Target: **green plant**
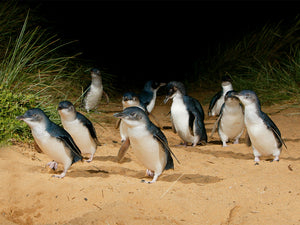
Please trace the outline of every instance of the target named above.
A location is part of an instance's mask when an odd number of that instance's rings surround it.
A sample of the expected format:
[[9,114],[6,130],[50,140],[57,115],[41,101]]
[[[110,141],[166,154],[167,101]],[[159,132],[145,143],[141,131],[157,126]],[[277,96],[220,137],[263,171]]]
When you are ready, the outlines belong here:
[[294,21],[286,24],[282,22],[274,25],[270,24],[263,26],[260,30],[247,35],[240,40],[223,48],[220,45],[214,56],[209,59],[210,60],[201,66],[207,69],[202,71],[203,79],[218,81],[215,83],[220,84],[221,76],[227,74],[231,76],[233,80],[233,85],[236,90],[248,89],[255,90],[263,103],[273,103],[276,101],[291,99],[299,99],[300,92],[299,83],[299,76],[300,70],[299,63],[300,35],[299,37],[300,24],[300,20],[297,16]]

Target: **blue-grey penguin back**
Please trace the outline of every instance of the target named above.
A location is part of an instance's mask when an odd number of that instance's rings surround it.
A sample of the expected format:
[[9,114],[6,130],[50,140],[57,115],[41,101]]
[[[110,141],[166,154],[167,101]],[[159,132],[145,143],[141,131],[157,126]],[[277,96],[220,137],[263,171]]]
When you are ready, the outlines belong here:
[[47,125],[47,129],[46,129],[49,133],[50,135],[59,139],[64,143],[64,145],[70,149],[74,150],[72,151],[70,151],[72,156],[72,164],[78,161],[81,161],[83,158],[80,150],[68,132],[66,131],[61,127],[57,125],[49,120],[49,125]]

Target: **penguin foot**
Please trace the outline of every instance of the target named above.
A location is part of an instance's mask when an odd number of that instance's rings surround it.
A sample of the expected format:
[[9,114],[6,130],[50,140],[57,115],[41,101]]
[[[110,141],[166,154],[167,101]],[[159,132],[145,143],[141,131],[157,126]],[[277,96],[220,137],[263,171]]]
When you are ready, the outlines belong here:
[[66,173],[67,172],[64,172],[59,175],[52,175],[52,177],[61,178],[65,177]]
[[56,170],[58,166],[58,163],[54,161],[52,161],[46,164],[48,165],[50,169]]
[[235,144],[239,144],[239,139],[237,139],[232,143]]
[[259,165],[258,161],[257,163],[256,161],[254,165]]
[[89,159],[85,160],[85,161],[89,163],[93,160],[93,156],[95,155],[92,154]]
[[147,181],[143,179],[144,180],[141,180],[142,183],[146,183],[150,184],[155,183],[159,175],[154,175],[152,181]]
[[275,161],[279,162],[279,156],[275,156],[273,160],[271,161]]
[[147,176],[153,177],[154,176],[154,172],[148,169],[146,171]]
[[274,159],[269,162],[273,162],[276,161],[274,162],[279,162],[279,159]]
[[222,147],[226,147],[229,146],[225,143],[227,142],[223,142]]

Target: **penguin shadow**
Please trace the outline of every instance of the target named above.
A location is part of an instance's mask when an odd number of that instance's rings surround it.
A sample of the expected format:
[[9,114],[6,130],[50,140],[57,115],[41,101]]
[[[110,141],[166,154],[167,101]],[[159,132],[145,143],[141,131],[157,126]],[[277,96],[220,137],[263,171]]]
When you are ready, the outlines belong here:
[[[118,157],[116,156],[96,156],[93,158],[93,162],[94,160],[97,161],[109,161],[113,162],[118,163]],[[131,162],[132,160],[130,158],[126,157],[124,157],[120,163],[123,164],[121,163]]]
[[177,174],[167,175],[163,175],[157,179],[168,182],[173,182],[177,181],[185,184],[189,184],[194,183],[199,185],[204,184],[216,183],[222,181],[223,179],[216,176],[212,176],[196,174],[184,174],[184,175],[176,173]]
[[76,170],[68,171],[67,175],[66,176],[74,178],[83,177],[95,177],[108,178],[109,176],[109,172],[106,170],[100,169],[96,167],[95,168],[95,169],[80,170]]
[[[253,154],[251,153],[245,153],[234,152],[230,149],[230,145],[226,147],[223,147],[224,150],[216,150],[202,149],[201,146],[197,147],[190,147],[192,146],[181,148],[185,151],[190,152],[196,152],[196,153],[212,155],[218,158],[221,157],[225,158],[229,158],[245,160],[249,160],[253,159]],[[205,146],[209,146],[210,144],[214,144],[215,146],[215,143],[210,142]],[[217,141],[213,141],[219,143],[220,147],[221,145],[222,144]]]
[[300,142],[300,138],[294,138],[296,139],[288,138],[284,138],[284,141],[287,142]]

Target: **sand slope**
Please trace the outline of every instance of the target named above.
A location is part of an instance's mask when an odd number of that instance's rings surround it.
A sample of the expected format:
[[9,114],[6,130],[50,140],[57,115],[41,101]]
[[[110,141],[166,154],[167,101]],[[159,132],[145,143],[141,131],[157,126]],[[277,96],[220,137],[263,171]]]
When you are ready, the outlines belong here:
[[[94,123],[100,140],[103,145],[98,148],[94,159],[91,163],[81,162],[72,165],[65,178],[59,179],[50,177],[54,173],[45,166],[49,159],[45,154],[39,153],[32,147],[28,145],[11,146],[0,150],[0,224],[125,224],[240,224],[300,224],[300,108],[293,105],[277,105],[270,107],[263,107],[280,129],[289,149],[283,150],[279,162],[270,162],[267,157],[261,161],[260,165],[254,166],[252,150],[245,145],[242,138],[241,143],[222,148],[217,132],[206,146],[188,147],[175,147],[181,142],[180,138],[169,129],[163,131],[167,137],[171,148],[182,164],[175,162],[175,169],[164,172],[155,184],[146,184],[139,181],[145,177],[145,168],[138,162],[130,149],[124,160],[121,164],[116,162],[116,155],[120,146],[120,140],[119,131],[114,128],[116,120],[112,115],[116,111],[121,110],[120,104],[102,105],[103,114],[93,114],[92,118],[101,124]],[[153,113],[163,126],[170,126],[170,121],[167,115],[171,104],[163,105],[160,98]],[[209,136],[216,118],[206,118],[205,122],[207,131]],[[207,113],[207,104],[204,109]],[[59,172],[63,171],[60,166]]]

